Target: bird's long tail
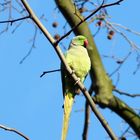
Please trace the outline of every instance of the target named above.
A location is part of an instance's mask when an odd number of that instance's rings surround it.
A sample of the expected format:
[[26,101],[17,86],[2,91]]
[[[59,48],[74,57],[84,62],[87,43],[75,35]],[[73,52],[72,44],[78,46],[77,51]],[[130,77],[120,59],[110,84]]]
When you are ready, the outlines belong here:
[[74,96],[72,96],[72,93],[67,93],[66,95],[65,93],[64,107],[64,113],[63,120],[62,133],[61,140],[66,140],[66,138],[68,130],[70,116],[73,104],[74,100]]

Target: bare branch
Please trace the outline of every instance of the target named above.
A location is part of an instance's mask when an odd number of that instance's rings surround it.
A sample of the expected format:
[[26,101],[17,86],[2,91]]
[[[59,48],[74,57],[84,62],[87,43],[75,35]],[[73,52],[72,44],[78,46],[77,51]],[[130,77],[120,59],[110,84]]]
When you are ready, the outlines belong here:
[[116,62],[120,65],[110,74],[109,75],[110,77],[114,75],[115,73],[119,71],[119,70],[127,59],[128,59],[132,52],[131,50],[124,59],[120,61],[118,61]]
[[15,22],[20,21],[25,19],[30,18],[30,16],[26,16],[24,17],[11,20],[8,20],[0,21],[0,24],[5,23],[11,23],[11,25]]
[[19,22],[12,31],[12,34],[15,33],[16,30],[20,27],[23,22],[23,20]]
[[[8,12],[8,18],[6,20],[2,20],[1,19],[0,24],[6,24],[6,27],[0,31],[0,35],[7,31],[8,31],[8,30],[11,24],[12,26],[12,24],[17,22],[20,21],[20,24],[19,22],[13,30],[12,32],[13,34],[16,30],[21,24],[23,20],[29,18],[29,16],[25,16],[23,13],[24,10],[25,12],[25,9],[24,9],[22,4],[17,0],[15,1],[18,3],[19,7],[23,8],[20,10],[12,5],[14,4],[12,0],[7,0],[7,1],[5,0],[5,2],[0,4],[1,7],[2,5],[2,9],[0,9],[0,12],[4,12],[4,11]],[[14,19],[12,16],[12,14],[13,10],[14,10],[22,16],[19,18]]]
[[56,69],[56,70],[44,71],[40,76],[40,78],[44,76],[45,74],[50,73],[61,71],[61,69]]
[[83,20],[84,19],[80,17],[77,12],[77,8],[75,4],[74,2],[74,5],[75,9],[74,13],[82,22]]
[[7,1],[3,3],[0,3],[1,6],[4,6],[9,4],[10,2],[11,1]]
[[1,32],[0,30],[0,35],[1,35],[5,32],[7,32],[9,28],[9,24],[8,22],[6,26]]
[[106,23],[107,28],[111,29],[109,28],[113,29],[113,30],[121,35],[122,35],[122,36],[130,45],[133,49],[138,50],[140,51],[140,48],[131,40],[122,32],[109,22],[105,19],[104,20]]
[[63,54],[59,46],[57,45],[56,44],[55,40],[53,38],[47,30],[42,24],[38,18],[36,16],[26,1],[27,0],[21,0],[21,1],[25,7],[32,19],[39,28],[43,33],[52,45],[53,46],[55,50],[65,67],[67,71],[71,76],[74,81],[78,83],[77,84],[83,93],[91,108],[94,113],[99,120],[102,125],[105,129],[108,134],[111,138],[112,140],[116,140],[118,139],[108,124],[104,118],[98,110],[90,95],[82,83],[79,81],[78,80],[77,76],[73,73],[71,69],[67,63]]
[[[85,114],[84,123],[84,127],[82,137],[83,140],[88,140],[88,132],[90,120],[90,107],[88,103],[88,101],[86,101],[85,106]],[[89,93],[91,96],[94,89],[93,85],[91,85],[89,91]]]
[[137,64],[137,66],[134,72],[133,71],[134,76],[138,71],[140,68],[140,54],[138,53],[136,58]]
[[15,133],[27,140],[31,140],[29,138],[22,133],[17,130],[16,129],[7,127],[3,125],[0,125],[0,128],[6,130],[6,131],[10,131]]
[[34,34],[32,40],[31,38],[32,44],[32,46],[31,47],[25,56],[21,59],[19,63],[22,64],[26,59],[32,52],[33,48],[35,48],[35,44],[37,35],[37,30],[39,29],[35,26],[34,25],[35,29]]
[[33,48],[37,47],[35,46],[37,35],[37,33],[38,29],[36,25],[34,25],[34,29],[35,28],[33,37],[31,38],[29,42],[32,42],[32,48]]
[[135,31],[129,28],[127,28],[127,27],[117,23],[111,23],[112,25],[117,26],[123,29],[136,35],[140,36],[140,32]]
[[131,127],[129,125],[121,135],[120,138],[123,138],[127,132],[128,132]]
[[136,97],[140,97],[140,94],[131,94],[120,90],[115,88],[114,90],[113,88],[113,90],[121,95],[129,96],[130,97],[134,97],[132,98]]
[[[103,0],[102,4],[90,14],[90,15],[83,19],[75,26],[63,36],[55,43],[57,44],[67,36],[72,32],[79,26],[84,22],[86,21],[96,13],[101,9],[107,7],[115,5],[119,5],[123,0],[120,0],[116,2],[108,4],[104,4],[104,0]],[[80,19],[81,19],[81,18],[80,17]]]
[[85,107],[85,121],[84,126],[83,135],[82,133],[83,140],[88,140],[88,131],[90,120],[90,107],[87,101],[86,100]]
[[113,3],[103,5],[102,8],[109,7],[109,6],[120,5],[121,2],[125,0],[119,0]]
[[32,45],[31,47],[26,55],[20,60],[19,64],[22,64],[25,60],[31,53],[33,49]]

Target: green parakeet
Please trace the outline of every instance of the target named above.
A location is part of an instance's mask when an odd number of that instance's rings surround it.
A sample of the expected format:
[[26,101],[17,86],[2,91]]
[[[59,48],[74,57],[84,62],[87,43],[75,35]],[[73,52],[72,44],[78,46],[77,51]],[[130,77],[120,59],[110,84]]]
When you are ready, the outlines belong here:
[[[91,65],[90,59],[86,48],[88,46],[88,42],[87,38],[81,35],[74,37],[71,42],[68,50],[65,55],[65,56],[66,61],[70,67],[79,79],[82,83],[83,82],[90,69]],[[80,93],[81,92],[77,85],[76,84],[71,78],[70,76],[66,71],[63,65],[61,64],[62,85],[63,87],[64,105],[64,110],[63,123],[62,132],[62,136],[61,140],[66,140],[67,133],[68,129],[70,115],[72,108],[72,107],[74,100],[75,95]]]

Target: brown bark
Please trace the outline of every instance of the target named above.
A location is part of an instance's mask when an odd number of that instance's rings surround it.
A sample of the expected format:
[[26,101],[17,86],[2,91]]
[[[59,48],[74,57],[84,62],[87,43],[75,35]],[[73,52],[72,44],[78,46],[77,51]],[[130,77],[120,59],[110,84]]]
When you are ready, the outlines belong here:
[[[99,53],[95,44],[91,33],[87,23],[85,22],[84,21],[81,25],[74,30],[75,35],[79,35],[80,34],[85,36],[88,38],[89,44],[88,52],[90,57],[92,66],[91,71],[91,75],[93,86],[95,92],[95,96],[94,99],[96,102],[96,103],[105,108],[106,107],[110,108],[112,110],[125,120],[132,128],[134,130],[138,137],[140,137],[140,116],[139,116],[135,113],[133,109],[132,109],[121,100],[114,96],[113,95],[112,90],[113,88],[111,79],[107,75],[101,60]],[[64,16],[65,18],[72,28],[78,24],[83,18],[79,11],[76,9],[71,0],[55,0],[56,3],[61,12]]]

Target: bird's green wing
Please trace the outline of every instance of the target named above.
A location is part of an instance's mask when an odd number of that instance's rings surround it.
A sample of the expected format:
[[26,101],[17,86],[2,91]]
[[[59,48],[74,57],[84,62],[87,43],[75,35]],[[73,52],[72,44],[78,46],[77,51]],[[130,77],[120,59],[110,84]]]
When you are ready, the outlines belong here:
[[[90,69],[90,60],[87,51],[85,47],[85,42],[86,44],[87,40],[84,36],[76,36],[71,42],[70,47],[65,56],[66,60],[66,61],[70,67],[74,70],[76,75],[80,78],[81,82],[83,82]],[[79,86],[75,86],[75,84],[71,77],[66,71],[63,65],[61,63],[61,67],[62,83],[63,87],[64,105],[64,112],[63,123],[62,132],[62,136],[61,140],[66,140],[67,133],[69,124],[70,114],[72,109],[73,101],[74,103],[74,98],[76,94],[75,93],[76,90],[75,89]]]

